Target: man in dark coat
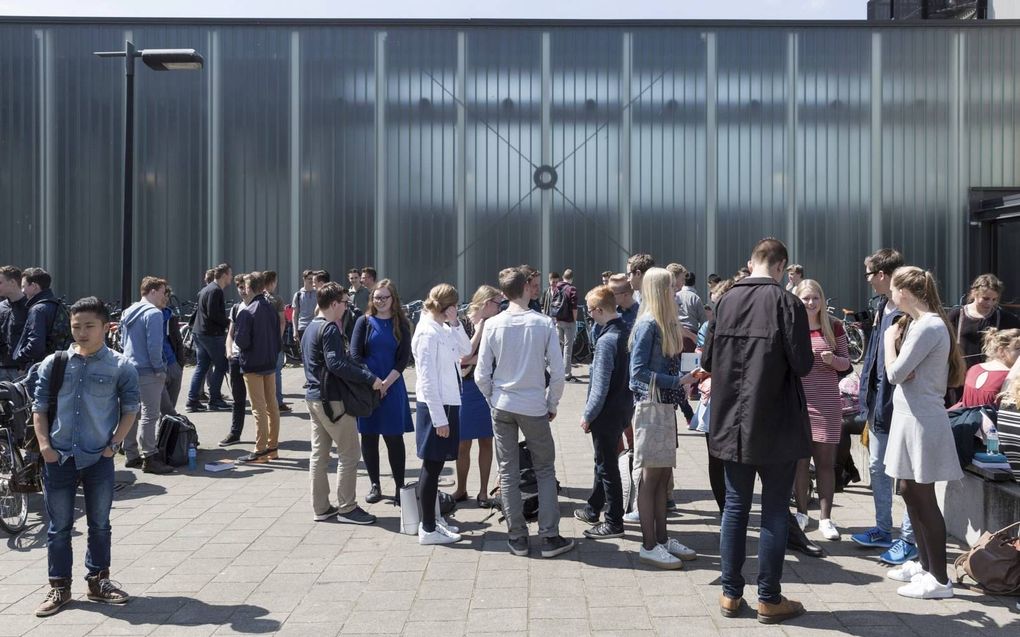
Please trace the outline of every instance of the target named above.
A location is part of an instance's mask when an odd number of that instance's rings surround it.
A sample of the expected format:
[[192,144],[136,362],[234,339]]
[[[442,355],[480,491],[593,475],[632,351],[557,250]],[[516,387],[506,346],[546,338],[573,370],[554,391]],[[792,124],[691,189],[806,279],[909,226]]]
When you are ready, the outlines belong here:
[[781,580],[787,537],[788,504],[798,459],[810,456],[811,434],[805,398],[800,378],[808,374],[814,362],[806,311],[799,299],[779,286],[789,257],[784,243],[769,237],[758,242],[748,263],[751,275],[739,281],[719,300],[703,351],[702,367],[713,374],[713,391],[709,447],[711,455],[724,461],[726,500],[722,521],[720,545],[723,592],[719,600],[723,616],[736,616],[741,609],[744,580],[741,571],[745,558],[746,533],[756,473],[762,483],[758,576],[758,619],[765,623],[777,623],[805,612],[800,603],[781,596]]

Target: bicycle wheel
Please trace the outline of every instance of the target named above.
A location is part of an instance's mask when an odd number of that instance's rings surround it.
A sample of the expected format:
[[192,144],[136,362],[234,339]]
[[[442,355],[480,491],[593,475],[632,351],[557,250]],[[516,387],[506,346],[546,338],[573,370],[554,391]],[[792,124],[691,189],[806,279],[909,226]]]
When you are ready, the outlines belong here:
[[846,325],[846,333],[848,344],[848,351],[850,359],[854,363],[860,363],[863,359],[866,347],[866,341],[863,331],[858,327],[854,325]]
[[20,453],[11,447],[7,439],[0,438],[0,527],[11,534],[17,534],[26,527],[28,515],[28,498],[26,493],[17,493],[11,490],[11,482],[14,472],[21,469],[22,463]]

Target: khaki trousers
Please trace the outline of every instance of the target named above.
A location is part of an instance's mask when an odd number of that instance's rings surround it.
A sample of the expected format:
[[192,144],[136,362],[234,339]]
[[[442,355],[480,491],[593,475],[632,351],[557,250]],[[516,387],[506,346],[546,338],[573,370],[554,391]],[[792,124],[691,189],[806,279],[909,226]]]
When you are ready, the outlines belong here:
[[264,375],[253,373],[244,373],[244,381],[256,425],[256,440],[255,453],[261,453],[269,449],[276,449],[278,445],[280,422],[279,406],[276,400],[276,391],[275,372]]
[[[315,514],[321,514],[329,509],[329,481],[327,473],[330,460],[330,449],[335,443],[338,453],[336,493],[337,505],[340,514],[346,514],[357,507],[356,492],[357,469],[360,458],[360,447],[356,418],[345,414],[335,422],[329,422],[322,401],[306,401],[311,418],[311,453],[309,465],[312,507]],[[345,411],[342,403],[338,401],[330,401],[334,415]]]

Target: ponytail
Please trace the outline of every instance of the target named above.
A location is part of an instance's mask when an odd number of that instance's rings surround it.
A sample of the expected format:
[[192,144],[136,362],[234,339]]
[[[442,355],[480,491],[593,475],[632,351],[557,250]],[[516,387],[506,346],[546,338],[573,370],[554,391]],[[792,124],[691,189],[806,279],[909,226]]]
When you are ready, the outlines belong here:
[[[931,272],[912,266],[906,266],[897,269],[893,275],[892,286],[898,289],[906,289],[927,306],[930,311],[939,315],[945,325],[950,338],[949,367],[947,387],[959,387],[964,384],[967,370],[959,343],[951,336],[954,332],[942,305],[935,279]],[[904,314],[898,321],[902,328],[896,343],[896,352],[900,351],[908,327],[913,320],[909,315]]]

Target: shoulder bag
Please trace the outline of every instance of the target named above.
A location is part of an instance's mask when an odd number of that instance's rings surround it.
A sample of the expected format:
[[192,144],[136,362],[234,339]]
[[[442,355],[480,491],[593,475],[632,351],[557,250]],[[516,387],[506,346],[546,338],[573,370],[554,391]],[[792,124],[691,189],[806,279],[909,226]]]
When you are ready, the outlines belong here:
[[380,405],[380,394],[370,384],[352,381],[334,375],[330,373],[325,363],[325,355],[323,347],[323,340],[326,323],[324,322],[317,336],[318,347],[322,360],[322,365],[320,385],[325,396],[328,396],[327,387],[330,382],[335,383],[341,397],[341,401],[344,407],[344,413],[338,415],[334,413],[330,400],[324,399],[322,402],[325,414],[331,422],[336,422],[344,414],[356,417],[367,417]]
[[995,595],[1020,595],[1020,538],[1007,532],[1020,524],[1016,522],[994,533],[985,532],[973,547],[966,553],[957,558],[954,564],[957,576],[957,582],[962,582],[963,577],[960,573],[961,566],[966,575],[973,579],[982,590]]
[[675,406],[660,401],[653,372],[647,397],[635,405],[633,421],[635,439],[634,468],[663,468],[676,466],[677,432]]

